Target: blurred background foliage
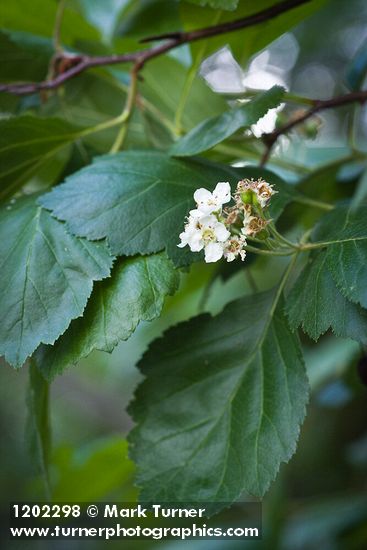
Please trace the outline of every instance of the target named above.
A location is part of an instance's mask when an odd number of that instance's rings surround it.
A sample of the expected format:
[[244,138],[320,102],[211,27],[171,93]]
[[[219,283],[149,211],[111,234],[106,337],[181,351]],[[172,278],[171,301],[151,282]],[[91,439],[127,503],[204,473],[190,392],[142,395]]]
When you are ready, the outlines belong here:
[[[367,4],[362,0],[315,1],[278,19],[241,32],[185,46],[151,62],[144,69],[139,87],[140,94],[124,146],[128,148],[166,148],[175,138],[209,116],[222,112],[233,98],[246,97],[247,88],[266,89],[277,82],[301,97],[327,98],[362,86],[367,60]],[[306,337],[302,337],[312,389],[307,420],[302,429],[298,449],[290,464],[282,467],[279,477],[263,502],[265,535],[262,542],[238,543],[203,541],[154,543],[170,550],[189,545],[194,550],[214,548],[359,549],[367,546],[367,496],[366,363],[356,342],[338,339],[328,332],[316,345]],[[282,269],[281,262],[260,258],[243,271],[234,266],[195,265],[182,278],[180,293],[168,299],[161,319],[140,325],[132,337],[118,346],[111,355],[97,351],[56,379],[52,386],[52,410],[53,452],[51,472],[54,499],[61,501],[135,500],[138,494],[133,484],[134,467],[127,457],[125,437],[132,423],[125,409],[141,376],[134,366],[150,342],[171,325],[204,311],[219,312],[228,301],[250,292],[254,284],[261,289],[270,287]],[[268,167],[300,187],[310,197],[322,187],[322,201],[348,198],[360,184],[360,194],[366,194],[367,110],[357,105],[324,113],[280,140]],[[191,29],[241,17],[254,11],[253,3],[243,0],[234,12],[200,7],[200,2],[149,0],[69,0],[66,4],[61,33],[62,44],[71,52],[98,54],[131,51],[144,47],[138,40],[146,36],[183,29]],[[7,94],[0,95],[1,116],[24,113],[59,116],[82,126],[90,126],[120,114],[130,77],[124,66],[97,68],[70,81],[55,93],[21,98]],[[53,50],[52,39],[57,3],[50,0],[15,0],[0,4],[0,81],[44,79]],[[27,367],[17,372],[3,364],[0,373],[2,445],[1,462],[1,501],[43,499],[43,487],[27,455],[24,434],[26,415]],[[58,182],[111,146],[117,131],[112,128],[69,144],[35,165],[26,178],[30,189],[42,188]],[[240,165],[257,163],[262,145],[240,132],[206,154],[210,158]],[[294,204],[286,209],[280,223],[296,232],[314,222],[320,213]],[[254,135],[269,131],[304,107],[292,102],[279,112],[271,112],[252,129]],[[274,1],[258,0],[256,10],[272,5]],[[153,543],[129,543],[134,547],[151,547]],[[90,549],[102,544],[88,540]]]

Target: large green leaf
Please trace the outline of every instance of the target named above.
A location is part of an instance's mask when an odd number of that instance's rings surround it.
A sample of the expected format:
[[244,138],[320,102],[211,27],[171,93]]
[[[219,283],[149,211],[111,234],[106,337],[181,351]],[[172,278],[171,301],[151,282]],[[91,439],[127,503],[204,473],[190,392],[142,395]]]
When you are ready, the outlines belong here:
[[191,156],[207,150],[213,147],[228,138],[241,128],[249,127],[254,124],[268,112],[268,110],[276,107],[280,104],[285,90],[279,86],[275,86],[241,106],[204,121],[179,140],[171,149],[171,153],[175,156]]
[[127,4],[129,4],[130,0],[103,0],[103,3],[99,0],[74,0],[75,4],[79,7],[86,20],[87,20],[95,27],[99,30],[101,35],[105,41],[109,42],[112,38],[120,15],[124,10]]
[[367,307],[367,207],[363,207],[353,210],[346,206],[342,206],[333,210],[322,218],[315,230],[313,236],[313,240],[327,243],[327,264],[338,287],[348,299],[361,304],[363,307]]
[[[17,31],[23,31],[47,37],[52,37],[54,30],[57,8],[57,2],[48,0],[33,0],[30,2],[27,0],[18,0],[9,2],[0,2],[0,18],[1,26],[7,29]],[[95,40],[99,38],[99,33],[83,19],[76,10],[72,9],[67,5],[64,11],[61,32],[61,39],[63,43],[72,44],[77,40]]]
[[49,161],[52,157],[78,137],[82,129],[58,118],[41,118],[30,115],[23,116],[0,120],[0,199],[2,200],[12,195],[25,183],[41,170]]
[[141,499],[150,501],[231,502],[243,492],[262,496],[276,475],[282,461],[288,461],[295,449],[301,423],[304,418],[308,387],[304,366],[297,337],[291,333],[280,306],[274,313],[276,298],[272,291],[243,298],[231,303],[217,316],[202,315],[169,330],[162,338],[155,341],[143,357],[140,366],[147,379],[139,387],[130,409],[137,425],[130,434],[131,455],[138,467],[137,483],[142,490]]
[[130,41],[134,40],[136,42],[149,36],[181,30],[181,23],[179,15],[178,5],[177,1],[169,2],[165,0],[141,0],[139,3],[134,0],[127,0],[127,5],[120,17],[120,21],[117,30],[116,34],[122,36],[124,41]]
[[[247,63],[250,57],[264,48],[270,43],[324,6],[328,0],[313,0],[283,13],[266,21],[225,35],[211,38],[205,41],[207,55],[228,44],[239,62]],[[197,6],[181,1],[180,6],[181,16],[185,30],[191,30],[209,26],[207,22],[212,20],[214,11],[207,6]],[[243,18],[255,14],[276,4],[275,0],[259,0],[255,3],[242,0],[234,11],[217,11],[218,15],[217,23],[223,23]],[[194,58],[204,41],[191,44],[191,48]]]
[[[188,160],[174,159],[165,154],[152,151],[133,151],[98,157],[93,164],[72,175],[65,183],[40,198],[41,205],[51,210],[58,219],[66,221],[70,230],[75,234],[92,240],[107,237],[113,254],[122,255],[149,254],[167,248],[168,254],[177,264],[188,263],[192,258],[176,246],[187,214],[194,205],[193,194],[196,189],[203,186],[213,190],[218,181],[229,181],[233,189],[240,177],[252,177],[255,170],[244,168],[240,170],[199,160]],[[263,172],[266,176],[270,174],[271,184],[271,173]],[[290,200],[290,196],[286,195],[286,201]],[[261,170],[256,171],[261,176]]]
[[51,41],[42,37],[20,32],[8,32],[3,29],[0,33],[0,59],[1,67],[0,82],[20,81],[20,74],[23,81],[32,80],[42,80],[47,74],[48,63],[53,53]]
[[115,267],[111,278],[96,284],[82,318],[73,321],[66,332],[61,336],[53,346],[41,346],[36,353],[36,360],[39,367],[46,378],[51,379],[69,365],[88,355],[92,350],[97,349],[111,352],[120,340],[127,340],[141,320],[149,321],[160,315],[166,295],[174,293],[178,286],[179,274],[164,254],[143,257],[139,256],[134,258],[121,260]]
[[0,331],[0,352],[10,364],[19,367],[41,342],[51,344],[64,332],[72,319],[81,315],[92,290],[93,281],[109,276],[112,260],[105,243],[93,243],[68,235],[64,225],[51,217],[49,213],[36,205],[34,195],[27,198],[18,199],[15,203],[0,210],[0,231],[3,236],[0,245],[0,259],[2,271],[0,287],[0,306],[2,313],[2,321]]
[[[177,109],[188,77],[189,67],[185,66],[177,60],[166,56],[162,56],[152,60],[143,68],[144,81],[139,84],[139,89],[143,97],[156,107],[162,114],[172,122],[174,121]],[[198,124],[204,119],[220,114],[227,109],[227,104],[219,95],[214,93],[205,83],[204,80],[199,77],[194,79],[188,95],[182,118],[182,125],[185,130],[189,130]]]
[[367,344],[367,311],[357,304],[348,301],[338,289],[327,266],[327,253],[319,252],[315,258],[312,256],[300,275],[287,299],[287,311],[291,326],[296,328],[301,326],[308,335],[315,340],[330,328],[338,336],[351,338],[361,342],[365,345]]

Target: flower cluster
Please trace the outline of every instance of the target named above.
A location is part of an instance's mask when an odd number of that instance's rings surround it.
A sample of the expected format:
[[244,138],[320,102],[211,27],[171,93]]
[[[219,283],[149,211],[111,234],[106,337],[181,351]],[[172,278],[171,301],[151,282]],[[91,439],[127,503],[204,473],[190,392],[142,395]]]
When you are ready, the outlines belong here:
[[246,256],[246,237],[252,237],[264,231],[269,220],[265,218],[263,210],[268,204],[271,197],[275,192],[271,185],[261,179],[255,180],[244,179],[238,182],[234,197],[235,205],[230,207],[222,207],[231,201],[231,190],[229,182],[218,182],[213,192],[203,188],[197,189],[194,194],[194,199],[198,208],[190,211],[183,231],[180,235],[180,242],[177,247],[183,247],[188,245],[191,251],[196,252],[204,250],[206,262],[215,262],[224,257],[229,263],[239,256],[243,261]]

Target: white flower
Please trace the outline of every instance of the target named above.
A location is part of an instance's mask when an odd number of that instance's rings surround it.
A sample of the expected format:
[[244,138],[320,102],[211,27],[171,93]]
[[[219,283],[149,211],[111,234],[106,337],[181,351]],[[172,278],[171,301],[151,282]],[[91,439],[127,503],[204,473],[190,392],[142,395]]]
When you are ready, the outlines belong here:
[[[235,205],[231,207],[225,207],[222,212],[223,205],[231,200],[231,190],[228,182],[218,182],[213,192],[203,188],[197,189],[194,194],[197,207],[190,211],[183,231],[180,235],[180,242],[177,246],[181,248],[187,246],[194,252],[198,252],[204,250],[206,262],[215,262],[224,257],[229,263],[240,257],[242,261],[246,259],[246,238],[259,233],[265,229],[269,221],[261,211],[268,203],[275,192],[272,185],[259,178],[258,180],[246,179],[239,181],[234,195]],[[242,219],[242,228],[238,227]]]
[[193,252],[198,252],[205,249],[205,262],[214,262],[220,259],[223,254],[223,243],[230,237],[230,233],[226,228],[224,224],[218,221],[214,215],[209,215],[200,217],[190,213],[185,229],[180,235],[181,242],[176,246],[181,248],[188,245]]
[[200,188],[196,190],[194,194],[194,198],[197,204],[198,210],[204,214],[210,214],[213,212],[220,210],[223,204],[228,203],[231,199],[231,191],[230,186],[228,182],[219,182],[212,193],[204,188]]

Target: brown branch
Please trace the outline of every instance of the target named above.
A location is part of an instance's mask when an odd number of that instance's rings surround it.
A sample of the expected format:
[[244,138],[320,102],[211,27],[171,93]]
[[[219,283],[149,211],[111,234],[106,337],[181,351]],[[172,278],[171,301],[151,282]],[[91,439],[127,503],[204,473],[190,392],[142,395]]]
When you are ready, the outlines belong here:
[[312,100],[313,104],[311,108],[305,111],[299,116],[290,120],[289,122],[269,133],[264,134],[260,137],[266,146],[265,152],[261,160],[261,165],[265,165],[269,158],[273,148],[276,142],[281,135],[285,135],[291,131],[295,127],[321,111],[339,107],[353,103],[360,103],[362,106],[367,100],[367,90],[363,90],[342,95],[326,100]]
[[20,95],[31,94],[43,90],[51,90],[57,88],[72,78],[91,68],[115,64],[134,63],[138,72],[146,62],[184,44],[232,32],[252,26],[274,18],[281,14],[307,3],[313,0],[284,0],[264,10],[238,20],[187,32],[179,32],[152,37],[148,37],[145,41],[158,40],[166,40],[162,44],[136,52],[119,55],[103,56],[87,56],[81,55],[75,56],[67,55],[67,59],[73,65],[51,79],[36,83],[22,83],[0,84],[0,91]]

